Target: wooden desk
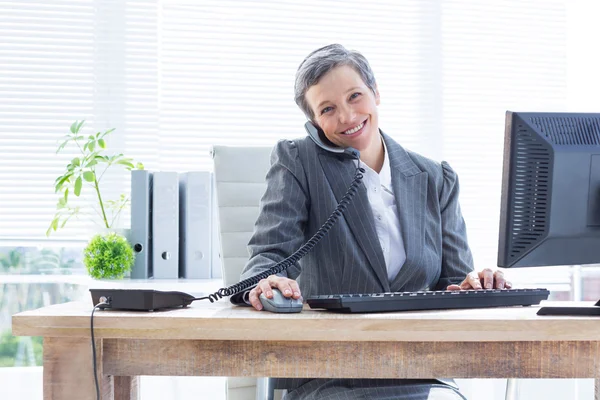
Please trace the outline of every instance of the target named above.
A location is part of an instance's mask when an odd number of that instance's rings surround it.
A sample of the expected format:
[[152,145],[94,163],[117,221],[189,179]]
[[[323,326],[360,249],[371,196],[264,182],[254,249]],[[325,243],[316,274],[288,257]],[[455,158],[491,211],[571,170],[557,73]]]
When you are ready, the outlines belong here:
[[[564,317],[540,317],[535,314],[538,307],[349,315],[313,311],[307,308],[300,314],[275,314],[231,306],[228,301],[194,303],[191,308],[164,312],[140,313],[96,310],[94,321],[98,359],[97,363],[103,399],[124,399],[137,398],[138,375],[187,375],[264,377],[429,378],[442,377],[465,378],[596,378],[595,399],[600,400],[600,318]],[[19,335],[44,336],[44,400],[76,399],[80,400],[95,399],[90,340],[90,324],[91,302],[61,304],[13,315],[13,334]]]

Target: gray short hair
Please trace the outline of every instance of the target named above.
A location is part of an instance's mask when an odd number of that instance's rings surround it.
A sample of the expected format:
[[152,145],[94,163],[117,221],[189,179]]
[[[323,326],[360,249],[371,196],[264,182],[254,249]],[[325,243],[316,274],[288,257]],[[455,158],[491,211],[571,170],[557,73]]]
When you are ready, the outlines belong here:
[[359,52],[352,50],[348,50],[341,45],[337,44],[331,44],[311,52],[300,65],[296,73],[294,89],[296,103],[310,120],[314,120],[314,114],[307,102],[305,96],[310,87],[318,83],[323,76],[336,67],[346,65],[352,67],[361,77],[364,83],[376,94],[376,81],[372,70],[366,58]]

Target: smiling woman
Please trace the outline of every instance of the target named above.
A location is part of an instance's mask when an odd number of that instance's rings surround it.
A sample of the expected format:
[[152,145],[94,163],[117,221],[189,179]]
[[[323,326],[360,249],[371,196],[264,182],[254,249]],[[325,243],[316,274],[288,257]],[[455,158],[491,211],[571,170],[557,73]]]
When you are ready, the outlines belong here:
[[[272,299],[274,287],[287,297],[351,293],[460,289],[459,284],[479,289],[486,287],[504,288],[505,281],[500,274],[486,274],[480,283],[465,278],[473,269],[473,262],[466,236],[466,229],[458,201],[458,177],[446,162],[439,163],[405,149],[379,129],[378,109],[380,97],[373,73],[366,59],[359,53],[335,44],[315,50],[300,64],[295,81],[295,100],[310,121],[331,144],[343,148],[352,147],[360,152],[360,159],[366,166],[363,180],[345,214],[321,240],[318,245],[292,268],[262,280],[249,293],[249,301],[256,309],[261,310],[260,294]],[[274,151],[273,162],[267,177],[267,188],[249,247],[251,257],[242,274],[242,279],[253,276],[289,256],[323,223],[354,175],[356,160],[349,160],[319,145],[311,133],[310,138],[279,142]],[[282,384],[290,389],[286,400],[338,399],[404,399],[419,400],[464,399],[452,380],[305,379]]]

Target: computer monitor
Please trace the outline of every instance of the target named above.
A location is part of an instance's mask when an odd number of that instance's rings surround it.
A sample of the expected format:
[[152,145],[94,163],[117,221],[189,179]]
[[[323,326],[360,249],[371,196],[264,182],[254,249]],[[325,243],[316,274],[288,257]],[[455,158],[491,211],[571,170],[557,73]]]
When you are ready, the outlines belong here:
[[509,111],[506,115],[500,225],[498,255],[498,267],[522,267],[589,264],[600,263],[600,114],[584,113],[534,113]]

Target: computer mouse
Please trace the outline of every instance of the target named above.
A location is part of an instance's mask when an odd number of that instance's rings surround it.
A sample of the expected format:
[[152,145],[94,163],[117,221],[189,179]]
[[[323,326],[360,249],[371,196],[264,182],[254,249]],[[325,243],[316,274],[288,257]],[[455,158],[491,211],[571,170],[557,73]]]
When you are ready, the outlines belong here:
[[259,299],[262,305],[264,310],[276,313],[294,313],[301,312],[303,307],[302,298],[296,299],[292,297],[287,298],[277,289],[272,289],[273,294],[273,298],[267,298],[264,293],[259,294]]

